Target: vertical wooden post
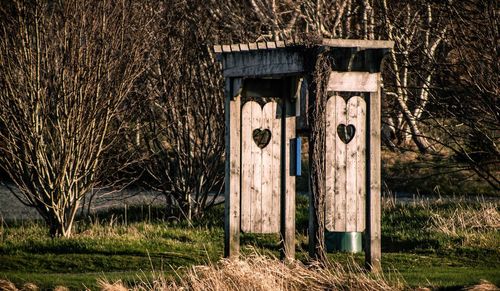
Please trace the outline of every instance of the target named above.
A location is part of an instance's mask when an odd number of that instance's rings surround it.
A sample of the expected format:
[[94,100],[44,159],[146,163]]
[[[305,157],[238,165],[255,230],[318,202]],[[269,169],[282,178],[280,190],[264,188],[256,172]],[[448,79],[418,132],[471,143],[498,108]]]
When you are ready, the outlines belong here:
[[291,156],[292,146],[291,142],[296,137],[296,125],[295,106],[292,101],[289,90],[284,90],[289,92],[284,93],[283,101],[282,142],[282,163],[281,167],[282,171],[282,188],[281,192],[282,198],[281,209],[281,233],[283,246],[282,246],[281,258],[289,261],[295,259],[295,214],[296,178],[291,165],[292,160]]
[[241,98],[238,93],[236,97],[235,91],[239,89],[242,80],[238,78],[226,78],[225,81],[225,170],[225,234],[224,257],[237,258],[239,254],[240,244],[240,140],[241,120],[240,116],[241,112]]
[[365,245],[365,262],[368,268],[375,272],[381,271],[381,109],[380,86],[380,72],[377,75],[377,82],[378,88],[377,92],[370,93],[369,107],[367,114],[367,125],[366,138],[367,142],[366,169],[366,188],[367,192],[366,199],[366,222]]

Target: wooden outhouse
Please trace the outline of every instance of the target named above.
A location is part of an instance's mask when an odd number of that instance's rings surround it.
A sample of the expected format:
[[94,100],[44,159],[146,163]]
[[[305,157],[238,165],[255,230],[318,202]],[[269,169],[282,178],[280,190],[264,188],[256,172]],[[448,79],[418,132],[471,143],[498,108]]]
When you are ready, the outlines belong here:
[[236,256],[239,252],[239,232],[262,233],[281,233],[284,257],[293,258],[295,251],[295,176],[300,174],[300,135],[307,136],[309,129],[307,116],[311,102],[315,102],[309,88],[317,73],[313,61],[319,53],[328,55],[332,64],[326,91],[324,172],[325,189],[325,228],[328,233],[363,233],[366,239],[365,248],[368,263],[377,264],[380,260],[380,109],[381,100],[380,69],[382,58],[394,46],[392,41],[366,40],[324,39],[311,43],[296,41],[282,41],[214,46],[214,50],[221,62],[225,80],[226,160],[225,199],[225,256]]

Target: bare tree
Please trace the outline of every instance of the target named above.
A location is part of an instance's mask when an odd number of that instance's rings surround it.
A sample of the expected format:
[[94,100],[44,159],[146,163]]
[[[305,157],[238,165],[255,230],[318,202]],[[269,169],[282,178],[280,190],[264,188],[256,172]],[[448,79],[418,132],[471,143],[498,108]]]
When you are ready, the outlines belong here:
[[430,96],[432,105],[440,110],[427,112],[438,135],[433,141],[451,151],[453,157],[463,170],[471,171],[488,183],[495,190],[500,189],[500,151],[499,147],[500,139],[500,105],[499,101],[500,91],[500,82],[499,78],[500,66],[500,55],[498,43],[500,39],[499,26],[499,1],[488,1],[468,0],[450,4],[446,7],[450,12],[450,27],[446,42],[446,48],[441,58],[442,69],[439,73],[440,81],[437,89]]
[[386,130],[385,142],[390,144],[394,142],[399,145],[406,145],[412,140],[419,150],[424,153],[433,148],[420,128],[420,121],[429,103],[429,89],[432,84],[434,75],[437,69],[437,65],[434,61],[445,38],[449,25],[449,21],[442,5],[425,0],[415,3],[411,1],[407,2],[382,0],[380,5],[381,25],[388,38],[395,41],[395,49],[391,51],[387,64],[387,69],[385,73],[385,94],[389,99],[389,104],[397,106],[398,111],[392,111],[392,115],[388,116],[385,124]]
[[476,0],[443,2],[423,1],[418,6],[413,2],[391,2],[384,0],[380,8],[384,28],[389,38],[395,40],[396,48],[390,55],[385,73],[386,105],[385,143],[393,147],[404,145],[412,139],[420,152],[431,152],[440,155],[444,155],[450,158],[449,171],[462,171],[472,173],[487,182],[495,189],[499,188],[499,178],[498,167],[500,156],[498,147],[499,137],[499,109],[497,100],[500,93],[498,85],[499,57],[497,42],[499,38],[498,23],[498,4],[494,1],[480,1]]
[[48,225],[52,236],[70,236],[75,214],[82,198],[103,176],[103,156],[109,146],[114,143],[117,130],[110,130],[114,122],[115,129],[121,127],[115,118],[124,108],[124,101],[132,90],[137,79],[143,73],[146,59],[142,52],[147,44],[148,35],[141,35],[148,19],[138,14],[145,7],[123,1],[117,3],[108,1],[26,1],[18,0],[1,8],[0,55],[0,145],[0,163],[20,190],[18,197],[24,204],[36,208]]

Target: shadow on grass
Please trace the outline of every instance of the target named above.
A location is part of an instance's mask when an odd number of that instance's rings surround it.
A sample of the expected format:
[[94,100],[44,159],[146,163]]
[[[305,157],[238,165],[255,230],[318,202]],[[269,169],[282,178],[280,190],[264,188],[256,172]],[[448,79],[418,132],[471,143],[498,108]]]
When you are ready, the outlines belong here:
[[439,249],[441,245],[440,241],[436,239],[426,238],[419,239],[415,238],[406,238],[406,239],[396,236],[386,235],[382,235],[382,243],[381,241],[382,248],[382,252],[409,252],[426,250],[433,249]]

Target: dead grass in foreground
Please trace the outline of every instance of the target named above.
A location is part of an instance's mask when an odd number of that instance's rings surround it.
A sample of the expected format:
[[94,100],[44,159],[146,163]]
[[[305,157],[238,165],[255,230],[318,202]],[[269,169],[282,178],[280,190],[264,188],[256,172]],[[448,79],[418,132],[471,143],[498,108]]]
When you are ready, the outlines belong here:
[[[131,290],[191,290],[196,291],[201,290],[278,290],[401,290],[408,289],[402,279],[389,281],[380,274],[369,274],[353,262],[347,267],[334,262],[323,265],[316,263],[305,265],[299,261],[292,262],[285,264],[275,258],[271,258],[258,254],[254,254],[239,260],[222,259],[219,263],[205,266],[196,266],[188,268],[177,280],[169,280],[161,275],[155,275],[152,281],[143,281],[138,285],[134,286]],[[100,280],[99,285],[103,291],[117,291],[128,290],[120,281],[112,283],[106,280]]]
[[[236,290],[240,291],[249,290],[263,291],[274,290],[411,290],[398,275],[389,281],[381,274],[369,274],[354,262],[344,266],[334,262],[330,262],[325,265],[316,262],[306,265],[297,260],[286,264],[275,258],[271,258],[255,253],[240,260],[223,259],[216,264],[210,264],[206,266],[195,266],[185,269],[177,280],[168,279],[160,273],[153,272],[153,280],[143,280],[133,287],[126,286],[122,281],[111,282],[105,279],[98,279],[99,290],[108,291],[124,291],[131,290],[143,291],[170,290],[174,291],[187,290],[197,291],[212,290]],[[39,290],[37,286],[31,283],[27,283],[18,290],[15,285],[9,281],[0,279],[0,290],[12,291],[25,290]],[[491,291],[500,289],[490,282],[481,280],[479,284],[461,289],[473,291]],[[62,291],[68,289],[58,285],[54,290]],[[414,290],[431,290],[427,288],[418,288]]]

